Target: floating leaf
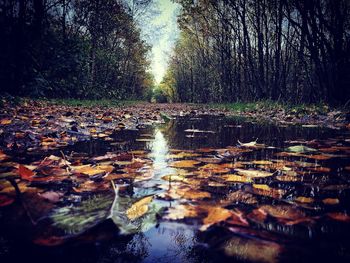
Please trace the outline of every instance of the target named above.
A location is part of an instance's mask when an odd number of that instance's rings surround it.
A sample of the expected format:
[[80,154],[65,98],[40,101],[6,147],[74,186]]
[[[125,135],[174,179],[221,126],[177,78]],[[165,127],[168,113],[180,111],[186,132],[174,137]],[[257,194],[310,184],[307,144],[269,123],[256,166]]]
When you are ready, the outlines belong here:
[[8,125],[12,123],[12,120],[10,119],[2,119],[1,121],[0,119],[0,124],[3,125]]
[[[71,167],[73,168],[73,172],[76,173],[86,174],[87,175],[92,176],[103,173],[106,173],[106,171],[98,167],[93,167],[90,165],[82,165],[84,166],[75,167]],[[112,169],[113,171],[113,167],[112,165]],[[106,168],[105,166],[104,168]],[[109,167],[108,169],[110,169]]]
[[321,201],[326,205],[336,205],[340,203],[339,199],[335,198],[326,198]]
[[229,210],[219,207],[208,207],[207,209],[208,213],[207,218],[206,216],[203,220],[203,226],[199,229],[203,231],[205,230],[210,226],[217,223],[224,221],[233,215],[232,214]]
[[237,173],[241,175],[253,178],[265,177],[269,177],[273,175],[274,174],[269,172],[257,170],[248,170],[240,169],[236,169]]
[[334,212],[326,214],[331,218],[338,221],[345,222],[350,222],[350,216],[345,213],[339,212]]
[[133,204],[126,212],[127,216],[130,220],[135,220],[135,219],[140,217],[145,214],[148,210],[148,204],[152,201],[153,197],[154,196],[149,196],[147,197],[146,197]]
[[221,159],[217,158],[197,158],[196,160],[200,161],[198,162],[209,163],[216,164],[221,162]]
[[177,161],[170,164],[171,167],[180,168],[192,168],[196,166],[194,165],[197,165],[201,162],[190,160],[183,160],[181,161]]
[[266,191],[270,191],[271,189],[268,185],[262,184],[254,184],[252,185],[253,187],[254,188]]
[[246,177],[233,174],[227,174],[221,177],[227,182],[236,182],[247,183],[251,183],[252,181],[252,179]]
[[295,201],[302,203],[313,203],[314,201],[314,199],[309,197],[300,196],[296,198],[295,197]]
[[305,214],[300,210],[295,207],[287,205],[274,205],[276,206],[270,205],[264,205],[259,208],[259,209],[272,216],[278,218],[294,220],[302,218],[306,217],[305,216]]
[[211,196],[212,195],[208,192],[201,191],[197,190],[191,190],[183,191],[179,190],[181,191],[177,191],[183,198],[188,199],[199,199],[210,198]]
[[237,190],[239,191],[232,192],[227,195],[225,199],[220,202],[224,205],[228,205],[234,203],[254,204],[255,204],[258,202],[256,197],[252,194],[248,192],[246,192],[242,190]]

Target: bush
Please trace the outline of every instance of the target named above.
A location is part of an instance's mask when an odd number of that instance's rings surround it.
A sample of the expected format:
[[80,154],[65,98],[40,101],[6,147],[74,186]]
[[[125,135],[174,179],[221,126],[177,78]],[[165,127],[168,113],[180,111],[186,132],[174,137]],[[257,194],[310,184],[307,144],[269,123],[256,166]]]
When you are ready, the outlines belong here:
[[156,88],[153,92],[153,101],[160,103],[166,103],[168,102],[168,98],[166,94],[162,89],[158,88]]

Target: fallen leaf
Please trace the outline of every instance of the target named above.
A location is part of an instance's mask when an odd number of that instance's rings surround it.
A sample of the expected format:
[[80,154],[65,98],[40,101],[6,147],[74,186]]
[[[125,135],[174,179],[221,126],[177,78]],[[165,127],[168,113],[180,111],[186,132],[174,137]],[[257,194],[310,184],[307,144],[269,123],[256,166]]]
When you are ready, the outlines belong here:
[[207,209],[208,213],[207,218],[206,216],[203,220],[203,226],[199,229],[202,231],[204,231],[209,227],[214,224],[224,221],[233,215],[232,214],[229,210],[219,207],[208,207]]
[[302,203],[313,203],[314,201],[314,199],[309,197],[300,196],[296,198],[295,197],[295,201]]
[[169,166],[177,168],[192,168],[196,166],[194,165],[197,165],[201,162],[190,160],[184,160],[180,161],[176,161],[171,163],[170,164]]
[[240,169],[236,169],[237,173],[241,175],[253,178],[265,177],[269,177],[273,175],[274,174],[269,172],[257,170],[248,170]]
[[336,205],[340,203],[339,199],[335,198],[326,198],[321,201],[326,205]]
[[326,214],[331,218],[338,221],[346,222],[350,222],[350,216],[345,213],[339,212],[334,212]]
[[126,212],[127,216],[130,220],[134,220],[144,215],[148,210],[148,206],[151,201],[152,201],[153,197],[154,196],[150,196],[143,198],[132,205]]
[[18,170],[18,172],[21,178],[25,180],[32,181],[33,179],[33,175],[34,177],[35,173],[23,165],[20,164]]
[[252,181],[252,179],[247,177],[237,175],[233,174],[226,174],[221,177],[227,182],[234,182],[247,183],[251,183]]

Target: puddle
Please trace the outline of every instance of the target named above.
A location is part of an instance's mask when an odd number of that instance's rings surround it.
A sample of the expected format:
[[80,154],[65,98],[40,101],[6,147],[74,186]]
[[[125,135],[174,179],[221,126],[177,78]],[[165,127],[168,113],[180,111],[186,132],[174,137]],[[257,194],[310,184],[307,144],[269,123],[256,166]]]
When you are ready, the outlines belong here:
[[[350,164],[349,131],[295,126],[281,127],[266,123],[254,123],[241,119],[202,116],[197,118],[179,118],[166,123],[147,127],[139,131],[122,131],[112,135],[110,141],[100,140],[80,142],[63,150],[67,156],[100,156],[110,152],[136,151],[134,158],[144,158],[148,160],[138,176],[127,179],[113,179],[118,191],[118,197],[102,194],[108,208],[104,207],[94,193],[91,200],[97,200],[103,213],[107,213],[112,202],[111,215],[106,221],[100,219],[106,217],[98,211],[88,211],[80,221],[93,219],[83,238],[75,238],[59,246],[45,247],[32,244],[29,240],[31,235],[44,227],[36,226],[27,228],[26,215],[13,215],[15,208],[0,210],[1,229],[4,234],[0,235],[0,262],[158,262],[221,262],[225,261],[272,262],[350,261]],[[152,196],[146,212],[131,223],[139,229],[122,236],[115,225],[124,224],[125,210],[139,199]],[[307,152],[287,151],[288,147],[304,145],[315,150]],[[29,163],[43,156],[33,154],[22,158]],[[251,144],[243,147],[238,142],[246,143],[254,141],[265,146]],[[82,199],[87,200],[89,194],[85,193]],[[137,151],[146,151],[138,157]],[[80,213],[68,209],[68,213]],[[52,217],[46,224],[52,224]],[[17,224],[8,222],[10,218]],[[56,224],[54,228],[60,228],[60,224]],[[60,233],[64,230],[54,230]]]

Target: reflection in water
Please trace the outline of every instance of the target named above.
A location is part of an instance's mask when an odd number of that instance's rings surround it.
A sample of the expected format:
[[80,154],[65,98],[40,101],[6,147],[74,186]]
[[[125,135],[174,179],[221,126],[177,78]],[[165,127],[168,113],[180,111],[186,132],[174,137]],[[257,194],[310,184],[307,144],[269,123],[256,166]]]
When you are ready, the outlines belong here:
[[163,134],[162,133],[159,129],[155,129],[155,136],[154,140],[151,145],[152,153],[151,153],[153,160],[153,165],[154,169],[157,173],[157,174],[161,172],[162,170],[163,169],[167,167],[166,156],[168,153],[168,146]]
[[[151,148],[151,152],[150,156],[151,156],[153,161],[154,179],[158,180],[163,176],[174,172],[174,168],[168,167],[167,156],[169,152],[169,149],[167,141],[159,128],[156,128],[154,132],[155,135],[150,147]],[[164,183],[164,180],[160,182]]]

